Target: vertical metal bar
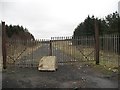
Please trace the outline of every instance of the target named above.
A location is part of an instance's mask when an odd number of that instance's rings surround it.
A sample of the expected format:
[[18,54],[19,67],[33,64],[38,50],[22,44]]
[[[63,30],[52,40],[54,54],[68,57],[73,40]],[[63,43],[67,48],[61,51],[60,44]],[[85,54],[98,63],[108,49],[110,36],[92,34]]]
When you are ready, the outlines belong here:
[[2,22],[2,49],[3,61],[3,68],[6,69],[7,68],[6,63],[6,35],[5,22]]
[[50,48],[49,55],[52,56],[52,40],[50,40]]
[[98,23],[95,18],[95,53],[96,55],[95,56],[96,64],[99,65],[99,36]]

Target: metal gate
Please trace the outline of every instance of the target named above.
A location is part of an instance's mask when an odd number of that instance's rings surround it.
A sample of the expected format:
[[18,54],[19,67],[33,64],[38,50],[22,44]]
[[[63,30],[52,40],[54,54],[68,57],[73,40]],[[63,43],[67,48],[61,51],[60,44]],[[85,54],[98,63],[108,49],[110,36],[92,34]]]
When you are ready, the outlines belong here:
[[46,39],[38,40],[28,40],[24,41],[20,40],[8,40],[7,47],[7,66],[27,67],[37,67],[41,58],[44,56],[50,56],[48,55],[56,56],[59,65],[70,64],[74,64],[79,62],[88,61],[93,61],[94,59],[94,38],[92,37],[80,37],[76,38],[70,37],[52,37],[51,40],[44,40]]
[[[112,66],[118,66],[118,58],[120,57],[119,40],[120,37],[118,33],[118,35],[107,35],[99,36],[99,32],[97,24],[95,22],[95,36],[90,36],[72,37],[52,37],[51,40],[44,40],[46,39],[38,40],[10,40],[6,40],[5,22],[2,22],[2,49],[3,63],[3,67],[5,70],[6,66],[29,67],[37,67],[38,65],[39,60],[44,56],[52,55],[57,57],[58,64],[60,65],[69,64],[73,64],[87,61],[88,64],[88,61],[96,61],[96,64],[99,64],[99,58],[104,65],[108,65],[109,62],[110,68],[112,64]],[[7,54],[6,52],[7,50]],[[101,62],[100,64],[102,64]],[[113,64],[114,62],[114,65]]]
[[44,56],[50,55],[49,54],[49,41],[45,40],[25,40],[27,41],[19,40],[9,40],[7,44],[7,66],[11,66],[24,67],[37,67],[40,59]]
[[52,46],[52,55],[56,56],[58,60],[58,63],[62,65],[67,64],[72,64],[88,61],[93,61],[94,59],[94,37],[90,36],[88,38],[88,36],[86,37],[75,37],[77,38],[69,37],[53,37],[51,38]]

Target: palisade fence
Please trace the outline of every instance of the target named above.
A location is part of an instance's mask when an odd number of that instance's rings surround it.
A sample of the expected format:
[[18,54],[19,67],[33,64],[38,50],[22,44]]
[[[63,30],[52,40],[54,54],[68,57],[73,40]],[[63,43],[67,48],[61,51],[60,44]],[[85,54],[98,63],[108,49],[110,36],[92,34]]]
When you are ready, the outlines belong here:
[[110,35],[104,35],[100,37],[100,61],[101,63],[99,64],[107,65],[111,67],[111,68],[114,67],[118,67],[118,63],[119,65],[118,61],[120,57],[120,35],[118,34],[112,34]]
[[[27,41],[19,40],[7,40],[7,66],[11,66],[26,67],[37,67],[41,58],[44,56],[47,56],[52,55],[57,57],[57,60],[59,65],[70,64],[85,62],[94,62],[95,60],[95,41],[94,36],[73,37],[72,36],[70,37],[51,37],[51,40],[41,39],[43,40],[25,40]],[[99,44],[100,54],[99,52],[100,64],[102,64],[107,65],[111,67],[117,67],[118,65],[118,57],[120,57],[119,52],[119,35],[115,35],[115,34],[113,35],[104,35],[99,37]]]

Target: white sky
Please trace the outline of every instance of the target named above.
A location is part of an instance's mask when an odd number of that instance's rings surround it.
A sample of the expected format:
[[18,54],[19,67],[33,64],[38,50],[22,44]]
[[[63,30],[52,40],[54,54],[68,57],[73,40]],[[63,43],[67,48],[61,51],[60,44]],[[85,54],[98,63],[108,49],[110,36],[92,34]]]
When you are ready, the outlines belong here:
[[118,1],[120,0],[0,0],[0,18],[3,22],[4,20],[9,26],[9,24],[16,25],[18,24],[23,26],[24,27],[28,28],[28,29],[37,39],[54,37],[55,36],[72,36],[73,34],[74,29],[76,28],[79,23],[83,22],[85,18],[89,15],[91,16],[93,15],[96,17],[102,18],[107,15],[116,11],[118,11]]

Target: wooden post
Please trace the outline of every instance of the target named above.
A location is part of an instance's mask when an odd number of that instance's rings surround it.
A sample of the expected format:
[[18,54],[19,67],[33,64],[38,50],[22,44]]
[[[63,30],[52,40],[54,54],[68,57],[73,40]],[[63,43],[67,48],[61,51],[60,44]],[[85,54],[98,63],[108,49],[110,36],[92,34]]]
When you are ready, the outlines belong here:
[[98,23],[96,19],[95,20],[95,56],[96,64],[99,65],[99,34]]
[[50,50],[49,55],[52,56],[52,41],[50,39]]
[[3,67],[5,70],[7,66],[6,65],[6,35],[5,22],[2,22],[2,50],[3,62]]

